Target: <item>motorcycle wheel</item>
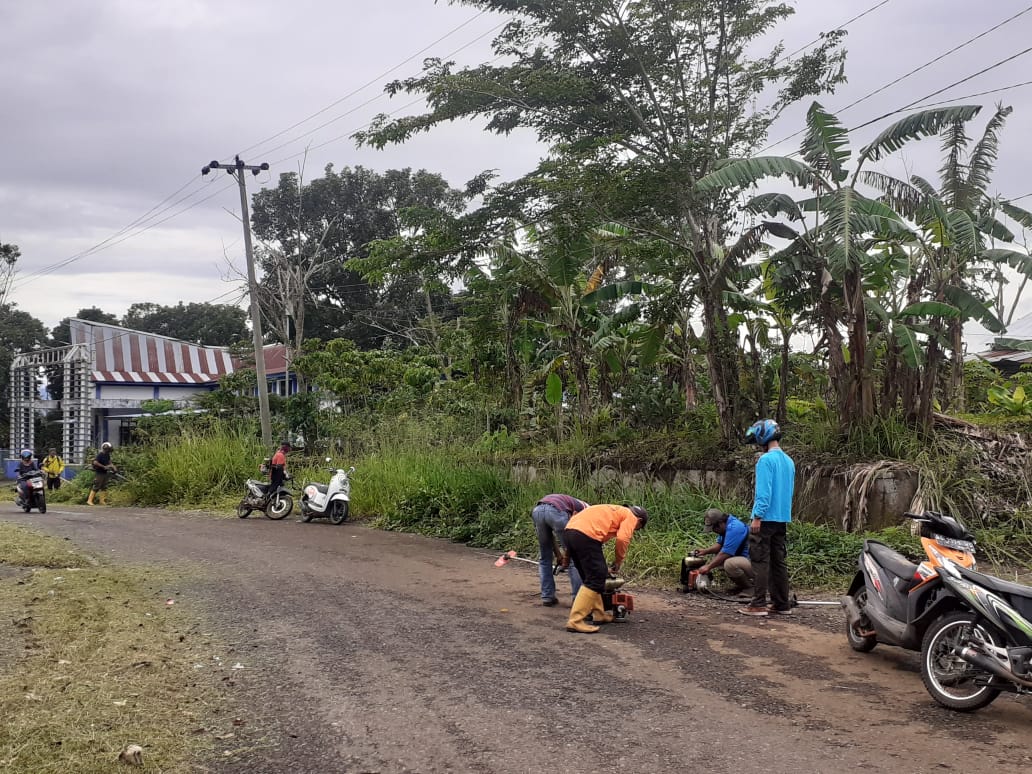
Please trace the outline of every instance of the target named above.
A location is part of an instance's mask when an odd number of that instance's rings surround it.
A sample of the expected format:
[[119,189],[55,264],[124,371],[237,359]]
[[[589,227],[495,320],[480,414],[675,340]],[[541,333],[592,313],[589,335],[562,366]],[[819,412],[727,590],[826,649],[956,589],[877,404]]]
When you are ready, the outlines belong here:
[[329,516],[331,523],[335,525],[340,525],[347,519],[349,511],[349,503],[346,501],[336,501],[332,506],[332,510]]
[[[869,652],[877,645],[877,639],[875,635],[862,636],[856,632],[847,619],[845,628],[848,643],[852,649],[858,652]],[[861,587],[852,596],[859,609],[864,612],[867,601],[867,591],[866,587]],[[869,627],[870,623],[867,619],[866,615],[862,615],[860,621],[860,625]]]
[[314,517],[315,513],[311,511],[302,506],[302,521],[306,523],[310,523]]
[[38,508],[40,514],[45,514],[47,511],[47,506],[45,500],[42,496],[39,501]]
[[290,514],[293,508],[293,500],[291,496],[287,494],[276,494],[272,499],[267,506],[265,513],[266,517],[272,520],[281,520]]
[[31,500],[23,502],[22,508],[25,513],[29,513],[30,512],[32,507],[31,502]]
[[243,499],[237,507],[237,516],[242,519],[247,518],[251,513],[253,509],[247,506],[247,501]]
[[956,711],[973,711],[987,706],[997,698],[1001,691],[984,682],[991,676],[954,653],[955,648],[972,638],[997,646],[1001,644],[991,631],[975,623],[977,617],[967,612],[956,612],[945,616],[932,624],[924,636],[922,645],[921,674],[923,683],[933,699],[943,706]]

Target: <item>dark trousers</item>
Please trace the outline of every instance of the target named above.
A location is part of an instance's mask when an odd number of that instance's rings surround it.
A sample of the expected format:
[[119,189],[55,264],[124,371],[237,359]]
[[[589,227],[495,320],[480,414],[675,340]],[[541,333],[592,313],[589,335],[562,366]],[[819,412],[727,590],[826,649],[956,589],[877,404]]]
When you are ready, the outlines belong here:
[[787,524],[783,522],[771,522],[763,521],[758,534],[749,533],[749,556],[755,574],[754,587],[754,596],[750,606],[762,607],[767,604],[768,588],[771,603],[778,610],[790,610],[788,569],[787,565]]
[[602,543],[575,529],[564,529],[562,537],[564,545],[582,580],[583,585],[591,590],[602,594],[605,589],[605,583],[608,577],[608,567],[605,557]]
[[47,482],[47,490],[56,490],[60,488],[61,482],[61,478],[57,476],[53,477],[48,477]]

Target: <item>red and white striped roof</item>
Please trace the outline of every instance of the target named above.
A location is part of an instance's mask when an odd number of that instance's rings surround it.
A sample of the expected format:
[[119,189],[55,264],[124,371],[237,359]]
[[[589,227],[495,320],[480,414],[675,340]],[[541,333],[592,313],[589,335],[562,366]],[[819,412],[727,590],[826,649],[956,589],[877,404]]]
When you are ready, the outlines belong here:
[[206,347],[153,334],[130,330],[111,325],[73,318],[70,322],[71,344],[90,344],[93,361],[92,376],[95,382],[139,384],[164,383],[190,385],[213,384],[221,377],[234,371],[234,365],[228,349],[220,347]]

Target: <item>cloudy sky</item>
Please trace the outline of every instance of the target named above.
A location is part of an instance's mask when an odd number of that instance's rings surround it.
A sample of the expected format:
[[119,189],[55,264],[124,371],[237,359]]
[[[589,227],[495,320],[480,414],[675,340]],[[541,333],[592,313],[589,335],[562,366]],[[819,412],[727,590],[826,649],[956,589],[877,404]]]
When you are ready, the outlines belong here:
[[[252,192],[298,166],[307,150],[306,177],[318,176],[326,164],[367,166],[380,170],[409,166],[439,171],[456,186],[490,167],[507,179],[530,169],[541,152],[528,135],[497,139],[470,125],[448,125],[405,145],[380,151],[357,149],[347,137],[377,114],[401,109],[410,97],[388,99],[381,93],[384,80],[417,73],[424,56],[439,56],[474,65],[491,58],[490,38],[502,19],[434,0],[49,0],[0,3],[0,241],[18,244],[23,254],[10,300],[50,326],[88,305],[120,315],[134,302],[237,301],[240,282],[226,261],[243,270],[238,193],[231,177],[223,173],[202,177],[199,169],[211,159],[229,160],[238,151],[248,163],[269,162],[270,172],[247,180]],[[1032,7],[1024,0],[888,0],[848,26],[848,84],[821,101],[834,112],[1021,11],[1029,12],[841,114],[846,125],[855,126],[917,100],[936,103],[1027,81],[1032,52],[927,99],[926,95],[1023,51],[1032,37]],[[995,188],[1008,198],[1032,193],[1032,151],[1027,142],[1032,126],[1032,85],[962,101],[986,104],[979,129],[998,99],[1016,108],[1005,129]],[[796,0],[797,14],[777,32],[790,52],[877,4],[880,0]],[[935,177],[939,153],[935,139],[909,148],[886,165],[889,172]],[[770,135],[773,142],[798,130],[805,107],[785,113]],[[885,121],[857,131],[854,148],[885,126]],[[795,150],[796,138],[769,151]]]

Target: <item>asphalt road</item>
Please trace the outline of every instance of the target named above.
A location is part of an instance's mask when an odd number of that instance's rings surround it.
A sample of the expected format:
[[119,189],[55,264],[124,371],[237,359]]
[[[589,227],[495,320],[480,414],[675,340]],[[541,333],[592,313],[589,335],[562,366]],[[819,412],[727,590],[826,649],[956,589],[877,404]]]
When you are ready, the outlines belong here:
[[495,555],[436,540],[381,532],[349,523],[339,526],[156,511],[55,505],[46,515],[26,515],[4,504],[0,519],[38,526],[112,562],[161,565],[181,580],[161,591],[187,607],[226,648],[215,662],[240,666],[223,684],[242,713],[238,734],[224,742],[209,770],[228,773],[445,772],[706,772],[710,773],[871,771],[876,772],[1026,772],[1032,769],[1032,699],[1001,698],[990,708],[965,716],[935,706],[921,684],[916,655],[881,646],[865,656],[847,648],[838,609],[799,609],[792,619],[745,619],[729,604],[667,592],[636,592],[636,609],[628,623],[609,625],[593,636],[565,632],[566,609],[540,607],[535,567],[517,562],[496,569]]

